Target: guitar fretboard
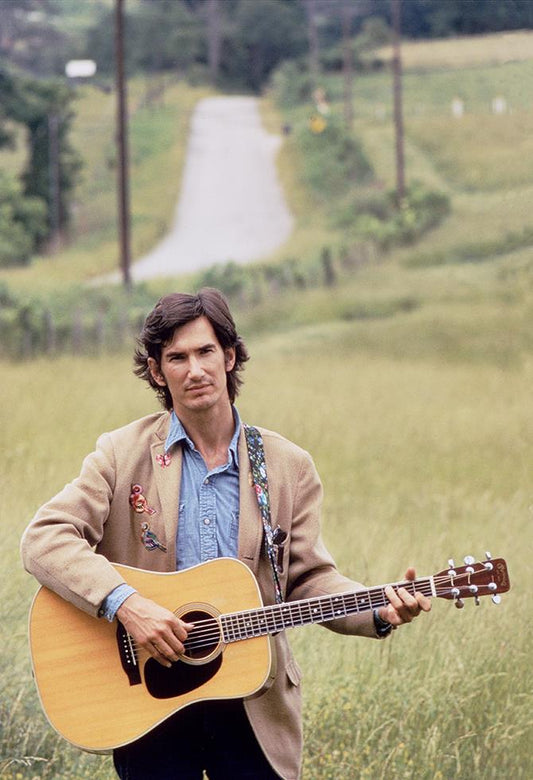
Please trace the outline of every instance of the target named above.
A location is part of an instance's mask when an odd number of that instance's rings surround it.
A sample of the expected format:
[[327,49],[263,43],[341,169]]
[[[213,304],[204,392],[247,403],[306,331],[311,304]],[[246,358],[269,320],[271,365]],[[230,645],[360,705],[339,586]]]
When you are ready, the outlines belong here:
[[[269,634],[276,634],[284,629],[323,622],[364,612],[381,607],[389,603],[384,586],[374,588],[283,603],[260,608],[222,615],[220,619],[223,633],[223,642],[233,642]],[[432,577],[392,584],[395,589],[402,587],[412,593],[416,590],[430,597],[435,595]]]

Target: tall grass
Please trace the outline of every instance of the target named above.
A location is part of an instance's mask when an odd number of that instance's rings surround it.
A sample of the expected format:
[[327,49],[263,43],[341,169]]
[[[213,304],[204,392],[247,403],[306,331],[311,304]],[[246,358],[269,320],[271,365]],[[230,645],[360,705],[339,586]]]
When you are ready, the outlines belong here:
[[[532,634],[525,607],[530,585],[531,449],[532,423],[529,402],[533,365],[529,359],[505,368],[490,360],[481,365],[430,359],[422,353],[404,357],[380,354],[354,335],[375,329],[373,321],[317,328],[307,325],[254,344],[240,406],[243,419],[281,431],[313,453],[325,486],[324,535],[342,570],[370,585],[402,578],[406,565],[416,563],[420,576],[444,569],[450,556],[482,555],[485,549],[507,558],[513,588],[497,609],[487,599],[477,609],[471,602],[460,612],[439,599],[431,612],[382,643],[339,637],[317,627],[292,632],[293,647],[305,673],[305,780],[368,778],[528,778],[533,770],[529,747],[532,726],[528,652]],[[100,433],[156,408],[151,395],[131,374],[127,357],[91,359],[71,358],[3,366],[4,388],[2,423],[5,437],[4,494],[1,511],[4,540],[4,575],[1,580],[2,636],[0,774],[1,778],[112,778],[109,759],[77,753],[52,733],[41,714],[31,680],[26,639],[26,616],[35,584],[21,571],[17,550],[20,533],[37,506],[77,473],[82,459]]]

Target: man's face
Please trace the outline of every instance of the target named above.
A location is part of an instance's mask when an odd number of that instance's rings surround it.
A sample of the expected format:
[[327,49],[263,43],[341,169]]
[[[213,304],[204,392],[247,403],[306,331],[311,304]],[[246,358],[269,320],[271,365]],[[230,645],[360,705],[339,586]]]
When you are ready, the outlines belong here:
[[234,347],[224,351],[219,343],[212,325],[206,317],[200,317],[176,329],[170,342],[162,348],[160,366],[152,357],[147,360],[153,378],[161,386],[167,386],[172,398],[174,410],[179,417],[205,411],[217,406],[226,406],[229,402],[226,373],[232,369],[235,363],[235,352]]

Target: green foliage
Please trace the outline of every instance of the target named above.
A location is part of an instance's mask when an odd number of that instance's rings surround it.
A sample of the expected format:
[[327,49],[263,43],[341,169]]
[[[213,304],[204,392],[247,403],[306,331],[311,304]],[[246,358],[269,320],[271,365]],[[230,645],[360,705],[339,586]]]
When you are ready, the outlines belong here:
[[207,269],[206,271],[199,274],[199,286],[215,287],[222,291],[229,298],[234,299],[239,297],[243,292],[247,285],[247,281],[249,276],[243,266],[230,261],[229,263],[215,265]]
[[[125,4],[124,19],[125,58],[127,70],[133,74],[143,72],[151,73],[172,70],[187,70],[199,61],[204,48],[203,33],[200,18],[190,10],[182,0],[158,0],[158,2],[147,2],[138,4],[132,8]],[[86,55],[97,61],[99,72],[108,75],[113,75],[115,64],[114,37],[115,21],[113,9],[103,13],[97,23],[90,28],[87,34]]]
[[354,133],[346,130],[336,117],[325,117],[325,128],[320,132],[313,132],[310,126],[299,122],[290,142],[298,151],[298,158],[301,162],[301,175],[304,185],[313,192],[317,201],[323,205],[336,229],[347,231],[352,240],[373,241],[381,249],[388,250],[393,246],[413,243],[426,232],[437,225],[450,213],[450,201],[447,195],[431,190],[419,182],[413,182],[408,188],[402,203],[398,204],[395,191],[384,191],[375,178],[374,170],[362,145]]
[[16,359],[33,357],[44,354],[52,356],[63,353],[86,354],[97,354],[101,352],[116,352],[122,349],[125,343],[130,343],[140,331],[145,316],[155,303],[155,296],[142,285],[137,285],[133,293],[128,295],[120,288],[90,288],[82,290],[76,287],[49,294],[43,293],[20,297],[13,295],[5,286],[3,299],[0,295],[0,339],[2,356]]
[[311,77],[308,71],[306,64],[302,61],[291,60],[285,62],[277,68],[276,68],[271,77],[270,84],[278,104],[284,108],[289,108],[310,100],[313,86]]
[[[29,255],[53,232],[65,228],[70,219],[70,198],[82,161],[70,146],[69,135],[73,114],[70,107],[72,95],[65,85],[54,81],[38,80],[10,74],[5,71],[0,73],[0,117],[25,125],[28,131],[28,152],[26,168],[21,179],[28,202],[24,207],[19,196],[14,222],[23,224],[29,232],[23,248],[18,229],[13,231],[13,247],[11,263],[26,262]],[[43,228],[39,203],[44,203],[46,207],[47,227]],[[5,237],[6,220],[10,219],[9,215],[3,215],[3,233]],[[6,264],[6,259],[1,259],[0,264]],[[10,138],[4,132],[4,141]]]
[[65,228],[69,222],[70,212],[70,198],[82,163],[79,155],[75,153],[70,143],[69,134],[73,117],[70,105],[73,96],[63,84],[52,82],[34,82],[26,81],[21,88],[21,100],[26,116],[25,123],[29,132],[29,154],[27,170],[22,178],[27,196],[41,198],[47,203],[48,211],[49,232]]
[[240,0],[233,18],[231,32],[226,44],[232,56],[225,58],[221,64],[222,76],[234,82],[239,82],[255,92],[259,92],[277,65],[284,60],[297,57],[305,51],[307,45],[303,20],[303,8],[299,4],[283,2],[285,0],[256,0],[252,3]]
[[46,206],[44,201],[36,197],[24,197],[20,186],[16,181],[9,179],[0,172],[0,267],[4,267],[28,263],[34,251],[44,238],[47,232],[46,217]]
[[[364,239],[373,240],[382,249],[387,250],[396,245],[412,244],[426,232],[437,225],[450,213],[450,200],[445,194],[429,191],[419,183],[414,183],[408,188],[404,199],[398,208],[395,192],[389,192],[381,199],[375,196],[368,199],[359,199],[356,194],[352,214],[352,227],[354,234]],[[339,221],[340,226],[350,227],[346,220],[347,214],[345,210]]]
[[318,197],[327,202],[338,198],[353,188],[362,186],[373,178],[373,169],[358,140],[342,126],[335,117],[326,120],[326,126],[322,132],[314,133],[309,124],[301,124],[295,130],[293,137],[301,157],[303,167],[302,174],[304,182]]

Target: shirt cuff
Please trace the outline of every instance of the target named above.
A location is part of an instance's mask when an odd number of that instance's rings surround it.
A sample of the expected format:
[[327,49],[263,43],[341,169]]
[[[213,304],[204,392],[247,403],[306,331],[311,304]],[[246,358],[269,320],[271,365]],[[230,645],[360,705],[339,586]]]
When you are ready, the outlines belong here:
[[103,617],[110,622],[114,620],[116,613],[124,601],[131,595],[136,592],[136,589],[124,583],[115,588],[103,601],[98,612],[98,617]]

